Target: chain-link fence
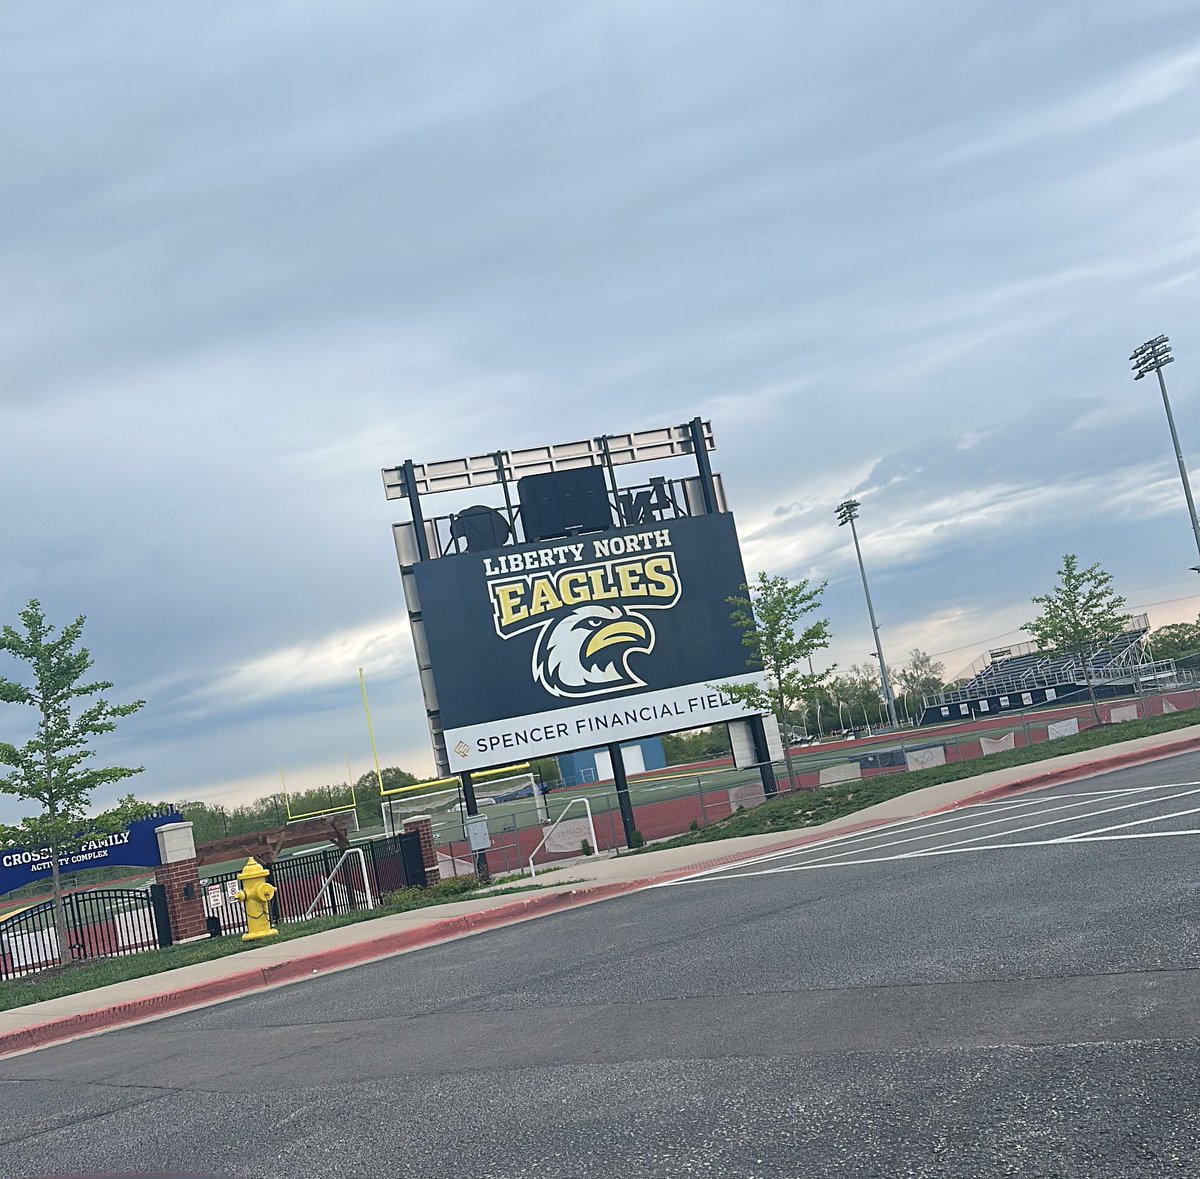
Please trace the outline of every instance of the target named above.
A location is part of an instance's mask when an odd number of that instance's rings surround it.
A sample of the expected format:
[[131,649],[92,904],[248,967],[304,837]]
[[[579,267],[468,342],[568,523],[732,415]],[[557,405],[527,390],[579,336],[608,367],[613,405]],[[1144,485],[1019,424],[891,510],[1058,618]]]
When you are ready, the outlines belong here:
[[[789,780],[784,763],[774,765],[779,790],[813,790],[859,780],[969,761],[1069,736],[1100,725],[1118,724],[1200,707],[1200,688],[1188,688],[1168,693],[1099,701],[1094,709],[1084,692],[1059,701],[1057,707],[1006,711],[998,715],[977,715],[954,726],[908,729],[871,738],[796,750],[791,757],[793,777]],[[572,798],[587,797],[594,819],[595,845],[580,807],[559,825],[537,857],[537,864],[626,847],[617,796],[611,783],[556,789],[546,795],[544,808],[527,799],[480,809],[488,818],[492,842],[487,861],[494,875],[526,870],[531,854]],[[666,770],[630,783],[636,828],[647,842],[706,826],[763,802],[765,797],[758,770],[724,769],[701,773]],[[442,877],[473,873],[473,859],[464,837],[461,812],[456,811],[433,818]]]

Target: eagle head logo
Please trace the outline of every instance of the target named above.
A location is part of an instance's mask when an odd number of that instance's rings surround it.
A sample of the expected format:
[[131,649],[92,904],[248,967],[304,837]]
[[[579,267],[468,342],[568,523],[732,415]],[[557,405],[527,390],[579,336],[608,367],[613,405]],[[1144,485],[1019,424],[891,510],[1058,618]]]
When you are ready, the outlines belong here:
[[644,681],[628,668],[628,656],[635,651],[650,653],[654,644],[654,628],[641,615],[617,605],[588,604],[571,610],[543,629],[533,652],[534,679],[553,695],[565,697],[585,697],[644,685]]

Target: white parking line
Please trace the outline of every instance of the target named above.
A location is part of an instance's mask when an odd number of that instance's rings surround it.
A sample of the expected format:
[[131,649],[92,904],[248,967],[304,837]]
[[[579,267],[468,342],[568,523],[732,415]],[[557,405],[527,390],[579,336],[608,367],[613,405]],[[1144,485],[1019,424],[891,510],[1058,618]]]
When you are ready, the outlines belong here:
[[1015,798],[961,805],[955,809],[962,811],[973,809],[1026,806],[1053,799],[1091,797],[1105,797],[1110,795],[1139,793],[1172,788],[1193,783],[1175,783],[1141,787],[1110,788],[1090,791],[1056,792],[1050,794],[1051,787],[1036,788]]
[[[921,841],[929,837],[928,826],[924,826],[914,835],[863,848],[867,851],[877,851]],[[1100,815],[1179,797],[1200,793],[1200,787],[1165,799],[1142,799],[1093,813]],[[1064,822],[1076,821],[1081,817],[1085,818],[1090,816],[1068,815],[1058,819],[1029,824],[1011,830],[1012,835]],[[999,817],[957,828],[953,834],[990,827],[1009,822],[1013,816],[1006,814]],[[1061,806],[1045,807],[1038,811],[1025,814],[1036,813],[1038,816],[1076,809],[1091,800],[1069,802]],[[824,860],[839,859],[845,855],[845,849],[841,848],[830,855],[819,857],[809,863],[819,863]],[[962,842],[982,841],[993,837],[994,833],[987,833]],[[806,854],[809,849],[796,849],[792,854],[797,856]],[[829,844],[813,844],[811,850],[821,850]],[[781,872],[791,870],[786,866],[767,870]],[[878,833],[878,828],[875,832],[863,833],[864,837]],[[1056,800],[1058,796],[1053,796],[1046,801]]]
[[[874,864],[969,853],[1056,846],[1063,847],[1081,843],[1200,835],[1200,828],[1177,831],[1098,835],[1074,838],[1058,837],[1050,839],[986,844],[976,844],[905,852],[887,856],[854,858],[831,862],[817,862],[777,868],[764,872],[729,873],[709,882],[718,882],[776,874],[839,868],[851,868],[866,864]],[[688,878],[670,883],[685,885],[695,878]]]
[[1081,839],[1088,836],[1095,836],[1122,829],[1151,823],[1160,822],[1179,817],[1183,817],[1193,814],[1200,813],[1200,807],[1198,807],[1163,815],[1159,815],[1101,828],[1076,835],[1069,835],[1061,838],[1065,841],[1071,841]]
[[[959,808],[945,815],[899,820],[863,831],[816,841],[810,845],[771,853],[737,865],[738,872],[720,866],[654,887],[667,887],[713,877],[729,880],[830,867],[844,867],[982,850],[996,850],[1112,840],[1200,834],[1194,830],[1135,833],[1128,828],[1200,813],[1200,807],[1159,815],[1050,839],[1017,841],[1004,837],[1200,794],[1198,781],[1102,791],[1043,795],[1006,804],[1003,813],[982,809],[990,804]],[[1086,803],[1105,802],[1126,799],[1118,805],[989,832],[966,839],[957,838],[961,833],[1076,809]],[[950,840],[938,847],[900,851],[884,856],[861,854],[901,847],[930,837]],[[992,816],[985,821],[939,831],[973,809]],[[868,843],[882,835],[906,835],[882,844]],[[1142,797],[1129,800],[1129,796],[1156,794],[1164,790],[1178,791],[1165,797]],[[774,860],[803,858],[804,862],[774,865]],[[811,852],[827,852],[813,859]]]
[[[956,821],[968,808],[961,808],[943,815],[931,816],[914,816],[876,825],[866,830],[831,836],[797,847],[792,847],[767,853],[740,861],[738,867],[748,867],[839,845],[847,845],[860,840],[871,839],[888,832],[897,833],[904,828],[941,826]],[[727,871],[729,866],[719,866],[703,870],[685,879],[698,879]],[[650,887],[668,887],[678,881],[656,884]]]
[[[834,847],[843,847],[861,841],[874,839],[883,834],[898,834],[907,828],[925,831],[957,822],[970,811],[987,806],[1024,807],[1039,805],[1062,798],[1075,796],[1051,795],[1047,797],[1013,800],[998,804],[974,804],[931,815],[917,815],[874,825],[867,829],[819,839],[807,844],[766,853],[740,861],[737,867],[744,868]],[[687,876],[687,880],[698,879],[728,871],[728,866],[719,866]],[[652,887],[668,887],[679,881],[653,885]]]
[[1095,835],[1069,839],[1065,837],[1051,842],[1062,844],[1081,842],[1091,842],[1114,841],[1140,839],[1161,838],[1190,835],[1200,835],[1200,829],[1184,829],[1176,831],[1128,833],[1124,835]]
[[[1179,798],[1190,797],[1200,793],[1200,786],[1164,798],[1142,799],[1092,812],[1085,816],[1067,816],[1041,823],[1036,823],[1012,829],[1004,834],[1017,834],[1032,830],[1036,830],[1066,822],[1078,821],[1079,817],[1092,818],[1152,804],[1169,802]],[[953,847],[979,842],[991,837],[986,835],[966,840],[956,841],[946,846]],[[1042,814],[1048,814],[1062,808],[1047,808]]]

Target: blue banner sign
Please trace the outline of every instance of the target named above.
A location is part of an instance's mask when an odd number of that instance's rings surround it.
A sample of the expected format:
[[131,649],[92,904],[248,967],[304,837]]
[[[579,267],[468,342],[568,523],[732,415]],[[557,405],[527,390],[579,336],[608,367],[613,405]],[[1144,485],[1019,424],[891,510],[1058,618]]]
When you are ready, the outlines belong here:
[[[60,855],[60,870],[64,873],[99,867],[116,866],[133,866],[152,867],[160,864],[160,855],[156,832],[162,826],[183,821],[182,816],[175,812],[133,822],[123,831],[85,842],[78,850]],[[48,849],[7,848],[0,850],[0,895],[39,881],[51,879],[51,862]]]

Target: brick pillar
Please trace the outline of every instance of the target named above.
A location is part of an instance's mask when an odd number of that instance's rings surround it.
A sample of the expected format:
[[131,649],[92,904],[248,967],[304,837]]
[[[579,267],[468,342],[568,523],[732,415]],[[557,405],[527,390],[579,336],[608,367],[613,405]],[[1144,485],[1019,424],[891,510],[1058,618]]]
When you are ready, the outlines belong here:
[[441,881],[433,835],[431,816],[425,816],[412,816],[405,820],[403,828],[404,832],[418,832],[427,883],[432,885]]
[[201,938],[207,936],[205,914],[191,822],[180,822],[159,827],[156,833],[159,846],[161,865],[156,870],[156,882],[164,886],[173,940],[176,944]]

